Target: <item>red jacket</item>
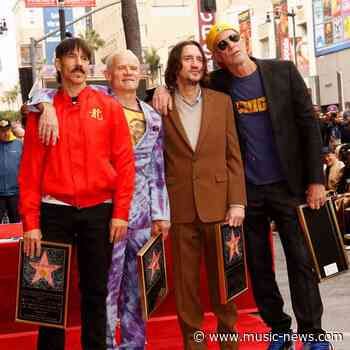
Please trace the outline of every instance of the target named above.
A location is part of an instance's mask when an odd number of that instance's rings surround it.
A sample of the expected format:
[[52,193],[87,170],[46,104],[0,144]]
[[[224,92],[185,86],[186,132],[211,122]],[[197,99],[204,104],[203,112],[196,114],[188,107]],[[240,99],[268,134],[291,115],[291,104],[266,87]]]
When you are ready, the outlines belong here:
[[59,142],[54,146],[44,146],[38,136],[38,116],[33,113],[29,114],[25,134],[23,154],[19,174],[20,200],[20,210],[25,231],[39,228],[40,206],[42,196],[47,195],[77,207],[91,207],[112,198],[114,206],[113,217],[128,220],[128,213],[133,193],[135,170],[132,145],[128,126],[121,106],[112,98],[86,87],[79,95],[77,103],[73,104],[71,99],[62,89],[54,96],[54,104],[59,124]]

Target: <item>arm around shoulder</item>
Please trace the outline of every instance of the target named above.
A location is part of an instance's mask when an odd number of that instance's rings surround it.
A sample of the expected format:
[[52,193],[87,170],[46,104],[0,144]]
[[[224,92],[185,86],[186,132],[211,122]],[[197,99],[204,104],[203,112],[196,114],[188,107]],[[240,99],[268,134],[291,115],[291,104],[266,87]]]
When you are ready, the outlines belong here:
[[30,113],[28,117],[24,141],[22,157],[20,165],[18,179],[20,192],[20,212],[22,217],[24,232],[40,228],[40,212],[41,196],[44,166],[44,159],[46,151],[46,148],[40,141],[38,133],[38,118],[34,113]]

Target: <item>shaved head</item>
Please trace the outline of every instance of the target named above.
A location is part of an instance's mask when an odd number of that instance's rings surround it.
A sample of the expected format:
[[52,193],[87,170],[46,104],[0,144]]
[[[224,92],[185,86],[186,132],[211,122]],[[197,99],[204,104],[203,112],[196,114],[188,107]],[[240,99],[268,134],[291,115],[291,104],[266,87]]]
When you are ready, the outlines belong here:
[[106,64],[106,68],[105,75],[107,80],[108,80],[113,91],[118,95],[128,92],[135,93],[138,87],[141,76],[141,66],[138,58],[132,51],[128,50],[124,50],[111,54],[108,58]]
[[124,63],[128,62],[129,63],[136,64],[140,67],[140,62],[136,55],[130,50],[125,49],[114,53],[108,56],[107,60],[106,65],[107,70],[112,70],[115,64]]

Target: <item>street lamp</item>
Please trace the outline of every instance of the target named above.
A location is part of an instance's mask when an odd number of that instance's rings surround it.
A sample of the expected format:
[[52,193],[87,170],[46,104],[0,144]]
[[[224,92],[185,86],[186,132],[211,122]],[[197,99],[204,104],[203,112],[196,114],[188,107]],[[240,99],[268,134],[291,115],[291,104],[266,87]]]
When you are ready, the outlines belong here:
[[[296,66],[297,67],[298,67],[297,56],[297,50],[296,31],[296,27],[295,18],[296,14],[294,10],[294,8],[292,8],[291,12],[285,11],[283,11],[277,8],[272,14],[274,20],[278,20],[283,16],[291,17],[292,21],[293,31],[293,35],[292,40],[293,38],[294,58],[294,62]],[[266,12],[266,23],[271,23],[271,17],[270,12]]]
[[1,35],[5,34],[8,30],[8,29],[5,18],[2,18],[0,21],[0,35]]

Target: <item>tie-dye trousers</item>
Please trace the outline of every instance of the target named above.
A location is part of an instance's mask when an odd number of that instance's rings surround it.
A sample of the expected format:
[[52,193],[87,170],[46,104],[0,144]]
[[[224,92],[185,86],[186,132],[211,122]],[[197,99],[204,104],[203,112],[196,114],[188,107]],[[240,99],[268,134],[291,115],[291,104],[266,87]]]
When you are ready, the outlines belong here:
[[[123,349],[132,350],[143,350],[145,346],[145,322],[142,317],[139,288],[138,284],[137,253],[149,239],[151,234],[151,228],[134,230],[129,228],[126,239],[114,245],[112,256],[112,261],[109,273],[107,305],[107,350]],[[120,319],[121,342],[117,344],[115,338],[117,320]]]

